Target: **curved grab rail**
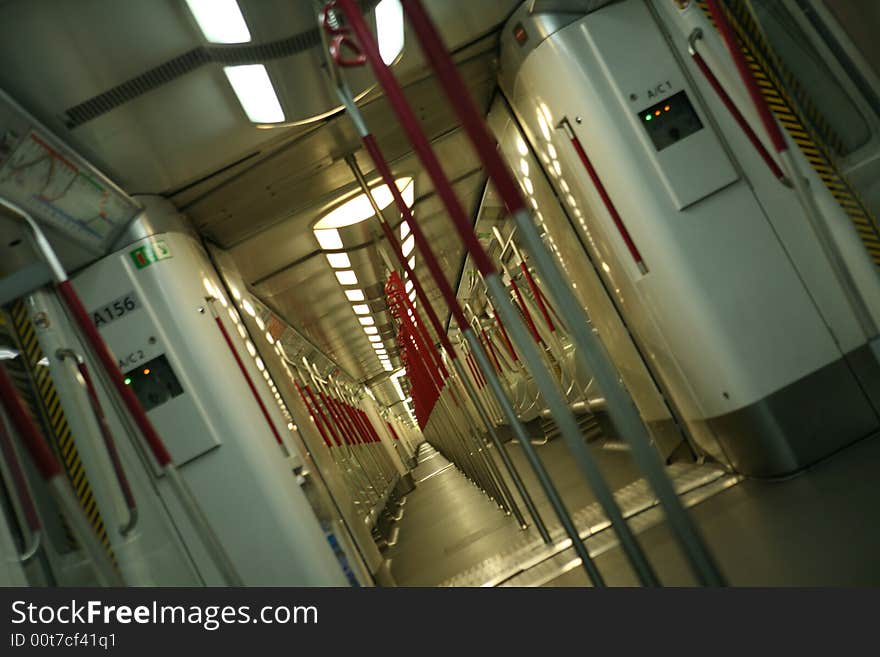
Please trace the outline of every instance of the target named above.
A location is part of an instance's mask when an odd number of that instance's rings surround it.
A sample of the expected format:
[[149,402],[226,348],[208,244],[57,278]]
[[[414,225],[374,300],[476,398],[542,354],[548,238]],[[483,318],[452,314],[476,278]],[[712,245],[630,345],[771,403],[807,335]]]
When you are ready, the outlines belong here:
[[125,538],[135,527],[138,520],[138,511],[135,499],[111,431],[83,356],[71,348],[61,348],[56,351],[56,357],[62,361],[68,358],[72,358],[82,379],[82,385],[86,391],[94,417],[98,424],[104,444],[111,462],[117,482],[123,494],[129,514],[127,521],[119,528],[120,534]]

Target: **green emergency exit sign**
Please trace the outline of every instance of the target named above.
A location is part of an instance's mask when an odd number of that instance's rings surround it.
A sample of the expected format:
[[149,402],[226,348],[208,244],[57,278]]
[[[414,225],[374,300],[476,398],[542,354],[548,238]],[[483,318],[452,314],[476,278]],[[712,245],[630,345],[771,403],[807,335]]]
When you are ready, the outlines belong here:
[[129,254],[133,262],[138,269],[143,269],[158,261],[171,258],[172,254],[165,241],[160,239],[155,239],[133,250]]

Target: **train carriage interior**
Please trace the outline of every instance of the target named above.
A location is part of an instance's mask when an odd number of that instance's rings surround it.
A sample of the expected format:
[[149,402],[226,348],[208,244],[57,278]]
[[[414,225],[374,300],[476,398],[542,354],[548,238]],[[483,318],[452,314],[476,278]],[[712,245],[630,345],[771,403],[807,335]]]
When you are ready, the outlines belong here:
[[880,4],[849,0],[6,0],[0,14],[0,586],[580,587],[628,586],[877,586],[880,539],[880,274]]

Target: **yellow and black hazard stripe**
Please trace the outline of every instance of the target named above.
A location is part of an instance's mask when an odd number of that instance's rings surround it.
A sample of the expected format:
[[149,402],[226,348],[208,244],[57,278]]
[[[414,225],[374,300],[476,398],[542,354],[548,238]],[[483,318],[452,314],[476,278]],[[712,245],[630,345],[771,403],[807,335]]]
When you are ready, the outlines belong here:
[[[841,140],[807,94],[799,80],[784,66],[766,40],[747,3],[743,0],[721,0],[720,5],[738,38],[746,61],[770,109],[804,155],[820,179],[853,223],[859,236],[875,265],[880,266],[880,226],[855,189],[843,175],[835,164],[836,156],[841,150]],[[712,23],[711,17],[705,0],[697,0],[697,4]]]
[[[111,560],[116,562],[104,522],[58,395],[50,374],[49,367],[37,365],[44,357],[35,329],[23,300],[18,300],[10,307],[11,323],[21,349],[24,363],[28,370],[34,394],[30,394],[25,390],[20,390],[23,400],[40,404],[44,423],[51,434],[52,446],[62,465],[84,512]],[[36,418],[38,409],[31,407],[31,411]]]

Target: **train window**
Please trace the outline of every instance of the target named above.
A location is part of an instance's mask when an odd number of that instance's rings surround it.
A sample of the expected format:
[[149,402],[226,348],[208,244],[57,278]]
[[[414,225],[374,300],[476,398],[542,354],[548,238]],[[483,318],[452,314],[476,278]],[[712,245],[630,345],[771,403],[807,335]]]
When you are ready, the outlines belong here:
[[182,387],[165,355],[161,355],[151,360],[141,363],[135,368],[124,373],[124,382],[129,385],[142,404],[145,410],[148,411],[184,393]]
[[644,109],[639,113],[638,118],[646,130],[656,149],[660,151],[696,132],[703,128],[702,123],[696,113],[685,92],[681,91],[650,107]]
[[828,124],[838,144],[828,143],[830,147],[835,148],[839,155],[846,155],[856,150],[870,139],[870,129],[866,120],[826,62],[825,57],[819,51],[786,5],[778,0],[760,0],[753,3],[756,15],[770,44],[782,63],[799,83],[805,97],[819,111],[818,121]]

